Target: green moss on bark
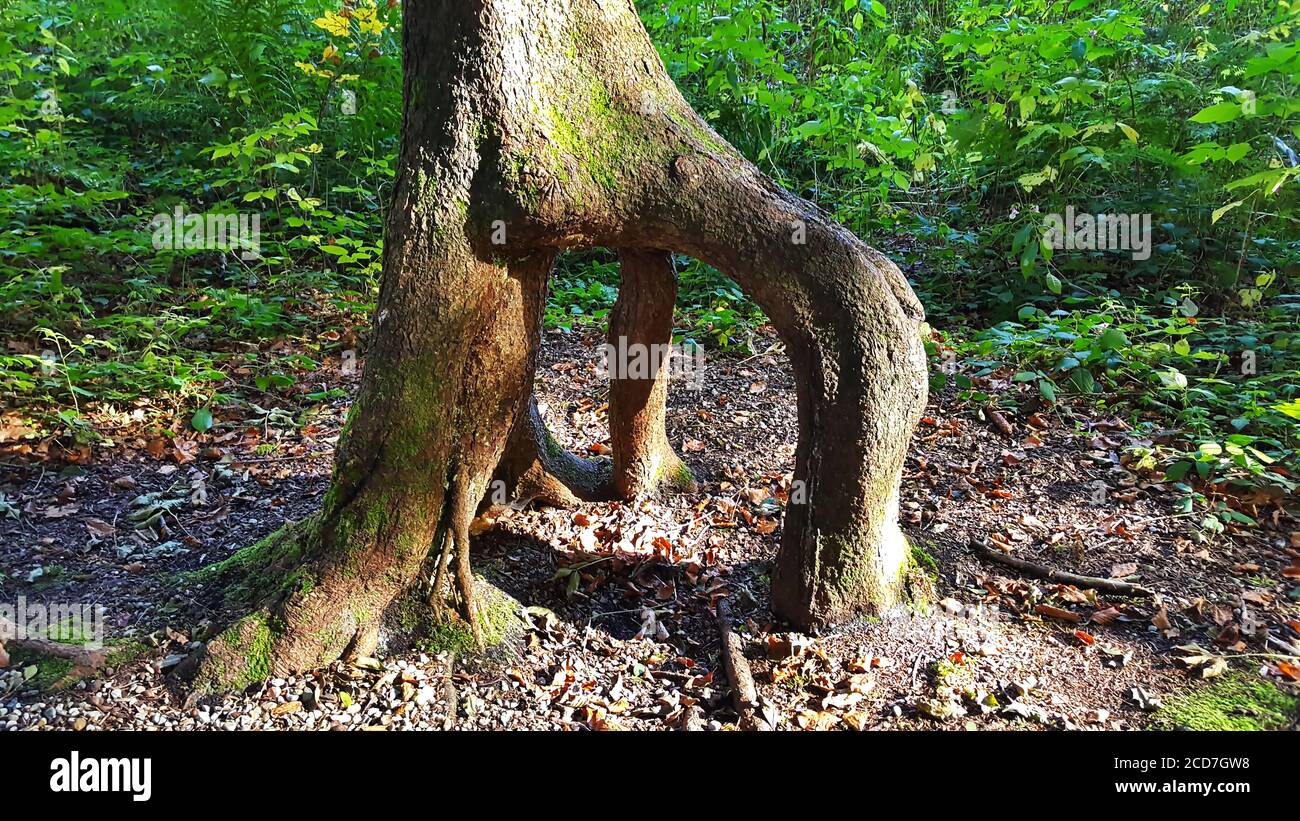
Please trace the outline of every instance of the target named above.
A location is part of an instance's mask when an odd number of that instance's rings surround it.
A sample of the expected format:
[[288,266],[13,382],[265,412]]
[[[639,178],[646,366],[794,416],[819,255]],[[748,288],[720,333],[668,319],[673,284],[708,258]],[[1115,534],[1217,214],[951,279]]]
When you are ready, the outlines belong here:
[[184,575],[182,580],[204,584],[218,584],[223,586],[226,603],[254,606],[273,596],[310,591],[315,585],[315,576],[305,564],[312,556],[318,541],[319,513],[283,527],[259,541],[241,549],[225,559]]
[[561,182],[570,183],[568,159],[605,194],[617,194],[631,169],[665,160],[672,152],[671,146],[646,131],[644,117],[625,110],[612,98],[604,82],[596,76],[560,95],[561,105],[542,112],[551,138],[543,162]]
[[937,562],[924,547],[922,542],[914,537],[904,536],[908,543],[908,563],[904,573],[904,586],[907,602],[913,611],[922,614],[928,614],[936,597],[936,593],[939,567]]
[[879,616],[905,600],[905,567],[900,567],[889,577],[882,577],[876,555],[876,545],[861,534],[845,535],[823,535],[819,547],[822,556],[839,556],[839,572],[833,577],[824,576],[818,581],[826,608],[819,618],[828,623],[844,620],[858,614]]
[[674,454],[670,454],[661,467],[659,480],[673,490],[681,492],[687,492],[696,487],[696,478],[686,463]]
[[259,611],[243,618],[228,628],[208,645],[205,658],[194,687],[199,692],[214,692],[241,689],[270,677],[276,633],[274,622],[268,614]]
[[453,652],[459,655],[470,655],[499,646],[523,631],[525,625],[520,616],[521,606],[517,600],[483,578],[475,576],[478,614],[484,647],[479,649],[468,623],[449,610],[437,615],[431,613],[425,634],[416,644],[423,650],[432,653]]

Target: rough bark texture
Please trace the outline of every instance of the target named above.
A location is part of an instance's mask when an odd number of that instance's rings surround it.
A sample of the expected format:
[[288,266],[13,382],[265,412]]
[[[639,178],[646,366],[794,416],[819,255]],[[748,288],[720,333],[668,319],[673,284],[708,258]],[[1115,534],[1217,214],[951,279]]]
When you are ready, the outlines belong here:
[[500,493],[490,494],[488,502],[525,504],[532,501],[569,508],[580,501],[632,500],[664,487],[677,491],[694,489],[693,475],[668,442],[665,420],[671,361],[666,355],[672,342],[672,319],[678,289],[670,252],[626,250],[620,252],[620,293],[610,316],[606,362],[610,379],[608,414],[613,459],[583,459],[563,449],[549,432],[533,398],[522,408],[493,481],[501,481]]
[[[804,628],[891,606],[899,597],[907,549],[896,520],[898,482],[908,437],[925,401],[924,355],[918,331],[922,308],[896,267],[814,206],[778,188],[695,115],[669,79],[629,0],[409,0],[404,13],[405,110],[400,168],[386,232],[384,274],[366,372],[336,459],[334,481],[321,513],[242,557],[248,566],[277,580],[274,590],[260,589],[256,610],[213,642],[204,673],[214,686],[311,667],[374,642],[372,624],[399,593],[416,583],[431,546],[450,538],[463,614],[478,628],[469,560],[469,524],[520,418],[527,417],[547,275],[558,250],[599,246],[619,249],[637,270],[667,250],[691,255],[728,273],[760,304],[786,342],[797,379],[799,422],[794,492],[774,573],[772,601],[776,614]],[[663,425],[642,412],[627,458],[644,465],[636,451],[667,457],[653,433]],[[639,466],[626,474],[632,486],[647,472]]]
[[491,501],[501,502],[512,498],[522,505],[535,500],[554,506],[570,507],[581,501],[604,501],[614,498],[610,461],[584,459],[565,450],[550,433],[541,415],[535,398],[530,396],[517,417],[505,452],[498,466],[495,480],[503,483],[501,490]]
[[670,349],[677,284],[671,256],[668,252],[624,250],[620,254],[620,292],[609,321],[607,369],[610,375],[608,415],[613,456],[613,481],[616,494],[624,500],[646,495],[661,483],[686,491],[695,484],[688,468],[672,449],[666,434],[665,417],[671,367]]

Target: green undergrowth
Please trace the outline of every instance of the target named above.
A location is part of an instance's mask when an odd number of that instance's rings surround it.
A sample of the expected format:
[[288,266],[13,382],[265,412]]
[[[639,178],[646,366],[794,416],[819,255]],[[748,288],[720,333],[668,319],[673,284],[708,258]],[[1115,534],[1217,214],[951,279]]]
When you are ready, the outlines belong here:
[[1286,693],[1270,682],[1243,674],[1234,672],[1185,693],[1168,698],[1155,716],[1153,724],[1157,729],[1184,729],[1206,731],[1282,730],[1295,727],[1300,718],[1300,697]]

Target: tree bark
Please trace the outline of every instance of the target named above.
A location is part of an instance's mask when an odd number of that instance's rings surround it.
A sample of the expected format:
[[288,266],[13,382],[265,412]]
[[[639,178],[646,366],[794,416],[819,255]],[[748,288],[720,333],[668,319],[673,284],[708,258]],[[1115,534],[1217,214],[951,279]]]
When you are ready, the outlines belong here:
[[581,501],[631,500],[648,495],[662,486],[681,492],[696,488],[693,475],[668,442],[665,420],[671,365],[672,324],[677,286],[670,252],[628,250],[620,251],[620,292],[610,316],[607,345],[604,350],[605,370],[610,378],[608,416],[613,460],[581,458],[563,449],[549,432],[533,397],[520,412],[493,482],[501,482],[489,503],[538,501],[555,506],[570,507]]
[[[908,549],[897,524],[898,483],[908,438],[926,399],[925,361],[917,326],[923,311],[897,268],[814,206],[778,188],[694,113],[672,83],[629,0],[409,0],[404,17],[404,116],[399,173],[386,229],[383,279],[366,371],[337,455],[332,486],[320,514],[238,556],[234,568],[276,585],[254,584],[255,610],[212,642],[201,673],[214,688],[305,669],[345,654],[372,650],[378,617],[400,593],[417,584],[431,546],[454,557],[460,612],[476,633],[481,628],[469,563],[469,523],[522,420],[537,416],[530,405],[547,274],[559,250],[600,246],[620,249],[631,285],[612,324],[664,339],[662,261],[667,250],[691,255],[728,273],[763,308],[787,344],[797,381],[799,424],[794,490],[774,571],[772,601],[775,614],[805,628],[891,607],[899,599]],[[624,492],[639,489],[672,461],[662,430],[662,398],[655,383],[611,386],[621,432],[614,435]]]
[[612,500],[615,493],[609,461],[581,458],[564,449],[552,436],[541,415],[535,397],[530,396],[515,421],[506,450],[497,468],[494,484],[502,483],[489,494],[489,502],[503,503],[511,499],[522,505],[535,500],[552,506],[571,507],[582,501],[594,502]]
[[665,422],[666,404],[671,373],[673,315],[677,289],[676,275],[669,252],[627,250],[620,251],[620,292],[610,317],[607,350],[607,370],[610,376],[608,416],[613,457],[613,481],[616,495],[628,500],[644,496],[663,483],[681,491],[694,488],[693,476],[668,441]]

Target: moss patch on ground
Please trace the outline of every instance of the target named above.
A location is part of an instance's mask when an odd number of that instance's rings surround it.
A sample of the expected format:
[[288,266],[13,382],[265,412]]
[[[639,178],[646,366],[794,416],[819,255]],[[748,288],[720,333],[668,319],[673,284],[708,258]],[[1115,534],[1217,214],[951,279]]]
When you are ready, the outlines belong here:
[[924,615],[928,614],[937,598],[938,576],[938,563],[925,548],[923,541],[914,536],[905,536],[909,549],[908,563],[904,571],[904,581],[907,603],[914,612]]
[[1300,698],[1286,693],[1268,681],[1238,673],[1230,673],[1207,685],[1199,687],[1190,692],[1169,698],[1155,716],[1154,726],[1159,729],[1184,729],[1207,731],[1242,730],[1281,730],[1294,726],[1300,719]]
[[46,655],[26,649],[15,649],[11,651],[10,667],[16,669],[32,669],[24,686],[41,691],[48,691],[66,689],[87,676],[90,671],[85,668],[78,669],[70,659]]
[[107,654],[107,667],[118,667],[132,662],[149,654],[153,648],[143,642],[131,639],[126,639],[118,641],[110,642],[105,647]]

